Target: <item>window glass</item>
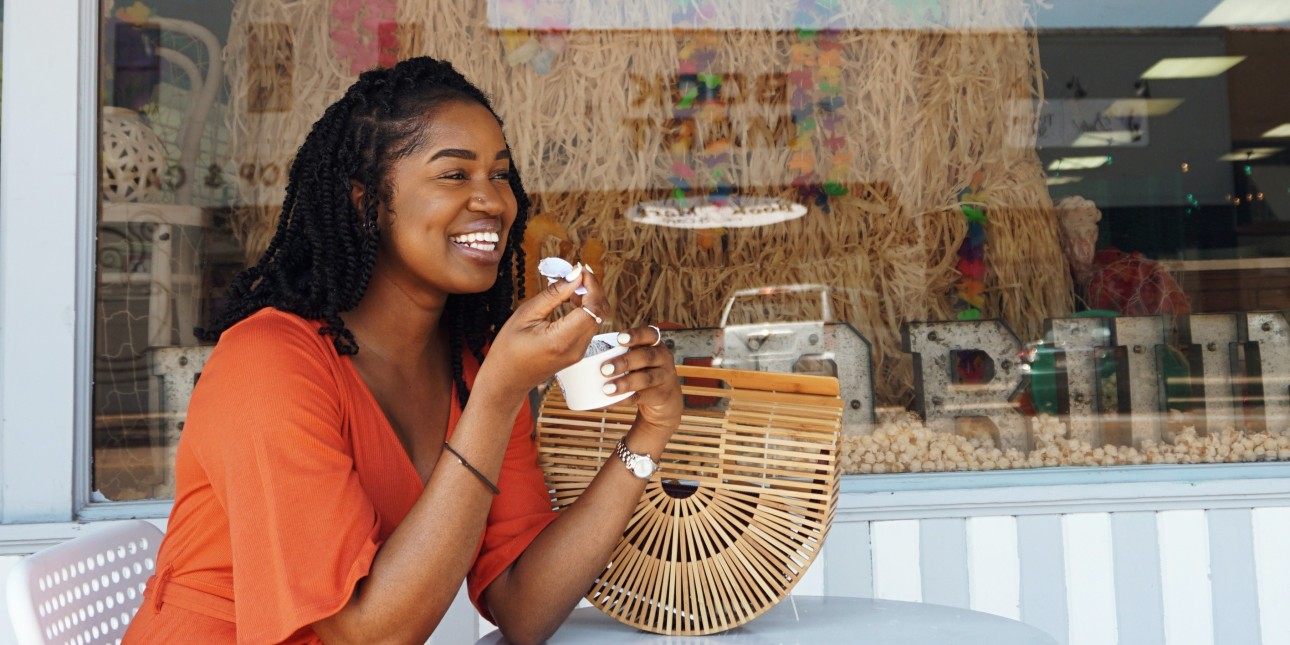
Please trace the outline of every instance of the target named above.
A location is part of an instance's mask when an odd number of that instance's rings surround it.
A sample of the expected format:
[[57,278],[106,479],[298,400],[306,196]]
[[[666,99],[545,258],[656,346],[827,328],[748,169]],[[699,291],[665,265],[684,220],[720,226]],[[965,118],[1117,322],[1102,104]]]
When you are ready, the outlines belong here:
[[104,2],[100,36],[100,163],[96,271],[96,322],[94,343],[93,500],[98,501],[171,497],[173,490],[172,455],[181,429],[187,393],[178,380],[188,359],[183,349],[197,344],[192,330],[207,316],[224,283],[245,264],[246,257],[229,222],[236,193],[228,166],[228,87],[221,60],[233,9],[230,0],[196,3],[167,0],[147,2]]
[[588,262],[604,279],[616,309],[606,327],[659,323],[680,362],[838,376],[845,401],[844,465],[851,474],[1290,459],[1290,330],[1283,312],[1290,304],[1290,92],[1285,88],[1290,14],[1282,4],[1210,0],[1162,3],[893,0],[777,3],[574,2],[570,0],[492,0],[488,3],[238,0],[200,3],[174,1],[105,5],[102,43],[102,173],[95,352],[94,490],[109,501],[170,496],[171,462],[187,397],[205,354],[190,331],[209,317],[230,277],[265,248],[277,220],[292,156],[312,123],[363,70],[424,53],[449,60],[493,97],[534,205],[526,239],[528,293],[540,288],[536,259],[553,255]]

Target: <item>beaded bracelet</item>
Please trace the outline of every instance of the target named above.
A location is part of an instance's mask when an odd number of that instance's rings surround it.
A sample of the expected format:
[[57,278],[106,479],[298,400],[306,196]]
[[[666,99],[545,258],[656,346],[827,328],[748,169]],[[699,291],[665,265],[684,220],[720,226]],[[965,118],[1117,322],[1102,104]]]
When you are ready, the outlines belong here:
[[445,441],[444,448],[457,458],[460,464],[462,465],[478,478],[482,483],[490,489],[493,495],[499,495],[500,489],[490,481],[479,471],[466,461],[464,457],[454,449]]

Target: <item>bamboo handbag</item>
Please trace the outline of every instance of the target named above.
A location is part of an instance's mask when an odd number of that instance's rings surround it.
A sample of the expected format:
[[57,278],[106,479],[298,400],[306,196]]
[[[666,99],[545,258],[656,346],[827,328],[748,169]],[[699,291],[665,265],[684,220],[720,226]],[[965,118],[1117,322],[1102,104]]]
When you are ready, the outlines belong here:
[[[663,452],[660,471],[649,483],[609,563],[585,598],[618,621],[654,633],[673,635],[709,635],[742,625],[769,609],[789,593],[818,554],[833,519],[838,496],[839,442],[843,409],[837,378],[685,366],[678,366],[687,405],[680,427]],[[551,388],[541,406],[537,427],[538,458],[557,509],[569,507],[585,489],[635,418],[635,406],[623,405],[583,412],[568,410],[558,388]]]

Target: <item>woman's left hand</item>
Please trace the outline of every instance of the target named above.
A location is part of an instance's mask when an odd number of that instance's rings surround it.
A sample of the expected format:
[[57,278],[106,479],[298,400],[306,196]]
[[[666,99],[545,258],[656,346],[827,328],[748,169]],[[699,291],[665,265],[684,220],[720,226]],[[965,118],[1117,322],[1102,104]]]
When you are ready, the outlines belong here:
[[623,331],[619,334],[618,342],[631,348],[627,353],[607,361],[601,369],[608,376],[623,375],[611,382],[616,392],[636,391],[632,399],[637,405],[639,419],[646,427],[641,429],[668,437],[678,428],[683,408],[683,399],[672,353],[661,341],[661,332],[654,327],[646,326]]

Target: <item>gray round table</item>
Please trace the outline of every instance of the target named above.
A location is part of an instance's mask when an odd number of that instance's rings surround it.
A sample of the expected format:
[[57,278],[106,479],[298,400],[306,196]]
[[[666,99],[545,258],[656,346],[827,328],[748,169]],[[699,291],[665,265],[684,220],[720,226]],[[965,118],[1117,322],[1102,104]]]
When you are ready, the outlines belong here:
[[[986,613],[932,604],[871,599],[807,596],[795,596],[795,602],[785,599],[761,616],[738,628],[712,636],[663,636],[641,631],[618,622],[594,608],[578,608],[549,641],[553,645],[602,645],[606,643],[625,643],[659,645],[694,645],[705,643],[752,645],[817,645],[835,643],[854,645],[1056,645],[1057,641],[1037,628],[1009,619]],[[508,642],[495,630],[481,639],[477,645],[499,645]]]

